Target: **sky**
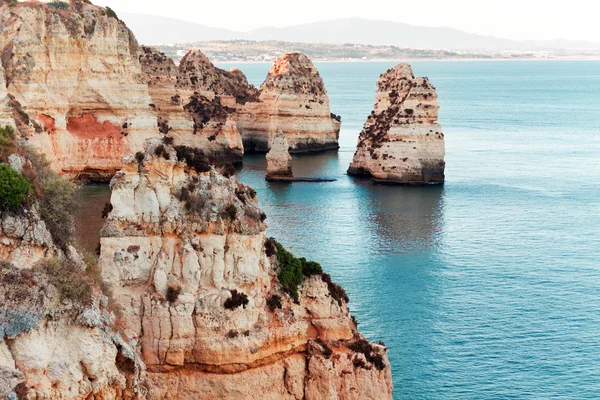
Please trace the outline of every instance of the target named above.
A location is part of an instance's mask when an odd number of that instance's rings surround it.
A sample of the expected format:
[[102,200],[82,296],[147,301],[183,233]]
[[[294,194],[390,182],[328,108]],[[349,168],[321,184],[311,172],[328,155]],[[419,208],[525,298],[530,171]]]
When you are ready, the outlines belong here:
[[424,26],[446,26],[474,33],[516,40],[543,40],[564,39],[600,42],[600,24],[597,19],[600,12],[600,2],[594,0],[430,0],[426,2],[398,0],[298,0],[294,1],[274,0],[128,0],[93,0],[94,4],[111,7],[116,11],[157,15],[187,20],[204,25],[242,31],[268,26],[285,26],[350,17],[359,17],[392,21]]

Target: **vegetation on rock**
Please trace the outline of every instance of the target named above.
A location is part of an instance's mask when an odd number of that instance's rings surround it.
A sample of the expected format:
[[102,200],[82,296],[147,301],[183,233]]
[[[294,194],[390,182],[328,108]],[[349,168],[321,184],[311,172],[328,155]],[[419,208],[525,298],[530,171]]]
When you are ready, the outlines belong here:
[[24,201],[30,191],[31,187],[27,179],[7,165],[5,164],[0,164],[0,199],[1,211],[13,211],[18,209]]
[[232,296],[226,300],[223,306],[227,309],[233,310],[241,306],[245,307],[249,302],[248,297],[245,293],[236,291],[235,289],[230,291]]

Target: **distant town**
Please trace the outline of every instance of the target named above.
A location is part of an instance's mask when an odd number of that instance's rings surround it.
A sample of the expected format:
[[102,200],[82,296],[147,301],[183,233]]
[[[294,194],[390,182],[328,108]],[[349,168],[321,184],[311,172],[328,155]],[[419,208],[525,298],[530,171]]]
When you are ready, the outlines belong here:
[[550,50],[528,51],[457,51],[402,48],[394,46],[382,46],[355,44],[329,44],[274,41],[259,41],[233,40],[231,41],[209,41],[175,44],[166,44],[154,46],[159,50],[178,62],[190,48],[199,48],[214,62],[270,62],[285,52],[292,51],[299,51],[305,54],[314,61],[375,61],[398,60],[483,60],[516,59],[600,59],[600,50]]

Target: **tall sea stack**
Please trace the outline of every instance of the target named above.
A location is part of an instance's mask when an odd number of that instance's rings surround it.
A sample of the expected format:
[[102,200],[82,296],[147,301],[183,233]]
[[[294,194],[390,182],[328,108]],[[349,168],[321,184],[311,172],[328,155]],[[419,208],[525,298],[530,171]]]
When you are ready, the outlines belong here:
[[360,135],[355,155],[348,171],[349,175],[367,176],[380,183],[414,184],[415,185],[444,183],[445,158],[445,144],[441,126],[437,123],[439,106],[435,89],[426,78],[415,78],[410,66],[406,64],[398,64],[381,75],[377,85],[378,89],[373,111],[369,116]]

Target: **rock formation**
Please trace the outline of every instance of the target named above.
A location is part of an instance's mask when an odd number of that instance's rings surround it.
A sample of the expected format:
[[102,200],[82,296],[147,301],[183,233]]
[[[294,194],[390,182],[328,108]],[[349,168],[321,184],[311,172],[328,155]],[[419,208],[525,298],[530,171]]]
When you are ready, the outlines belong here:
[[292,164],[292,158],[289,152],[289,146],[285,134],[280,130],[276,135],[272,135],[270,142],[270,151],[266,154],[267,166],[266,180],[271,181],[282,181],[280,180],[288,181],[293,179]]
[[122,305],[124,330],[129,340],[135,343],[147,367],[149,398],[164,399],[223,399],[246,398],[277,399],[382,399],[391,398],[391,376],[384,347],[368,343],[360,336],[349,314],[343,290],[321,272],[305,278],[296,292],[297,302],[283,292],[277,277],[282,265],[278,258],[281,250],[265,236],[264,214],[259,210],[255,192],[251,188],[211,170],[178,160],[191,158],[182,148],[174,149],[155,140],[149,141],[145,155],[126,159],[124,168],[112,180],[112,210],[102,231],[100,265],[103,277],[118,304]]
[[31,145],[44,153],[57,171],[73,176],[88,176],[94,179],[107,179],[118,170],[123,156],[141,149],[146,138],[157,135],[156,116],[150,106],[151,101],[138,60],[138,45],[133,35],[122,22],[102,8],[75,1],[64,10],[38,2],[23,2],[11,7],[7,1],[0,4],[0,46],[5,79],[6,98],[0,89],[0,107],[7,101],[20,134],[29,138]]
[[341,118],[331,113],[328,95],[323,80],[310,60],[303,53],[291,52],[283,55],[273,63],[266,79],[261,86],[258,101],[248,102],[237,110],[236,121],[243,138],[246,151],[268,152],[269,135],[275,134],[282,129],[285,133],[292,153],[333,149],[339,148],[338,140],[341,123]]
[[90,271],[84,272],[85,265],[74,251],[65,252],[56,245],[33,204],[17,214],[5,213],[0,215],[0,398],[7,399],[64,399],[130,399],[145,396],[145,390],[141,383],[145,378],[145,367],[133,348],[127,344],[115,330],[115,315],[108,310],[107,301],[92,278]]
[[158,114],[158,126],[161,133],[170,135],[175,139],[175,143],[197,147],[211,154],[218,160],[226,162],[241,162],[244,151],[242,140],[232,115],[233,109],[223,104],[221,100],[227,98],[229,104],[234,103],[251,94],[253,89],[245,79],[244,75],[217,69],[203,54],[196,50],[188,52],[178,68],[170,58],[152,48],[142,47],[140,62],[148,84],[153,107]]
[[355,155],[347,174],[369,176],[379,182],[406,184],[418,184],[443,183],[445,166],[445,144],[441,126],[437,124],[439,106],[435,89],[426,78],[415,78],[409,64],[400,64],[381,75],[377,84],[378,88],[373,112],[368,118],[360,135]]

